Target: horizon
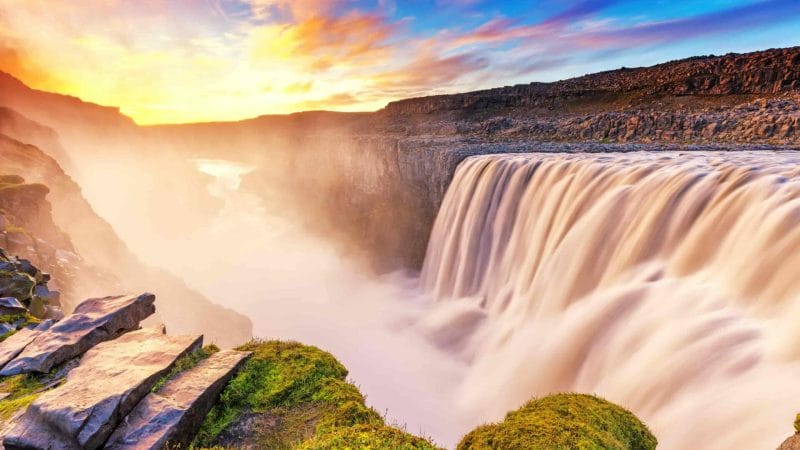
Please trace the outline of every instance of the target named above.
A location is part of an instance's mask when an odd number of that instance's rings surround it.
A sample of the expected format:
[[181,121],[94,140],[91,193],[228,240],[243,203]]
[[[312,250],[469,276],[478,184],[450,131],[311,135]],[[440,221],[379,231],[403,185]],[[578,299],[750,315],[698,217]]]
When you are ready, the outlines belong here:
[[[800,45],[789,31],[800,23],[800,3],[786,0],[688,1],[680,6],[628,0],[538,1],[528,5],[475,0],[453,2],[329,1],[242,0],[162,2],[86,1],[57,6],[13,0],[0,8],[0,68],[33,89],[73,96],[87,102],[114,107],[140,125],[226,122],[312,111],[371,112],[402,99],[463,92],[535,82],[550,82],[625,67],[641,67],[701,55],[718,55]],[[47,33],[29,33],[46,25]]]

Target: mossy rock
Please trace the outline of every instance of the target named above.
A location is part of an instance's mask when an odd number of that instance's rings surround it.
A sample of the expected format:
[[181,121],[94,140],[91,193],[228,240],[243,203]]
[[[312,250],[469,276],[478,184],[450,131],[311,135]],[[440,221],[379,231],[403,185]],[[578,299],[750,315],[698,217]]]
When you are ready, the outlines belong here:
[[34,288],[36,284],[36,280],[28,274],[18,271],[10,271],[0,270],[0,296],[5,297],[14,297],[22,302],[28,300],[32,297]]
[[[352,448],[435,448],[429,442],[384,424],[383,418],[373,409],[366,406],[364,397],[357,387],[345,381],[348,373],[346,368],[329,353],[314,347],[293,342],[273,341],[253,341],[237,349],[254,352],[252,356],[224,390],[218,403],[208,415],[193,445],[197,447],[221,446],[226,447],[249,446],[259,448],[348,448],[343,443],[352,441]],[[399,444],[386,447],[372,447],[364,442]]]
[[435,449],[436,447],[426,440],[409,434],[399,429],[383,425],[374,426],[365,425],[338,428],[327,433],[320,434],[294,447],[299,450],[324,450],[331,449],[354,450],[380,450],[386,449],[399,450],[420,450]]
[[656,448],[657,440],[643,423],[630,412],[623,408],[598,397],[590,395],[563,393],[532,400],[519,409],[508,414],[503,422],[478,427],[465,436],[458,445],[458,450],[501,449],[611,449],[650,450]]
[[0,423],[7,421],[16,413],[24,409],[37,398],[44,388],[44,384],[34,375],[30,374],[22,374],[0,379],[0,391],[10,394],[0,401]]

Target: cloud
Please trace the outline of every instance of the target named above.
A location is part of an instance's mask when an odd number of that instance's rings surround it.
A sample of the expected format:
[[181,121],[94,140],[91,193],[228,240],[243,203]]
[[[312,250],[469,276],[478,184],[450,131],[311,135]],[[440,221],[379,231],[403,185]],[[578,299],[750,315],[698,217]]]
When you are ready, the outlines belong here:
[[395,70],[375,74],[371,79],[371,87],[380,91],[388,91],[396,94],[402,92],[412,95],[434,88],[445,88],[450,84],[463,77],[480,71],[488,67],[489,63],[488,59],[477,54],[467,53],[444,57],[431,52],[421,55],[407,64]]
[[305,82],[298,82],[292,83],[283,88],[283,92],[291,94],[305,93],[309,92],[312,88],[314,83],[313,80],[310,80]]
[[673,42],[712,34],[729,33],[782,22],[795,18],[800,14],[800,0],[763,0],[752,3],[715,12],[682,19],[651,23],[631,27],[587,33],[576,37],[575,41],[585,47],[639,46],[663,42]]
[[521,82],[585,72],[603,63],[626,55],[641,56],[643,48],[666,48],[682,41],[714,35],[739,34],[747,30],[768,30],[771,25],[793,20],[800,23],[800,0],[731,0],[726,8],[718,6],[705,14],[680,16],[668,19],[649,3],[627,0],[538,1],[529,15],[522,6],[482,1],[415,3],[377,0],[75,0],[66,3],[41,0],[5,0],[0,3],[0,67],[36,87],[74,95],[96,103],[116,105],[142,123],[240,119],[267,113],[287,113],[304,109],[373,110],[401,97],[463,91]]
[[306,100],[300,103],[303,110],[335,109],[342,107],[359,103],[361,100],[350,93],[342,92],[318,99]]
[[59,89],[63,84],[63,82],[30,59],[20,48],[12,48],[0,41],[0,70],[13,75],[28,85],[40,89]]
[[253,45],[252,57],[256,60],[292,60],[302,63],[307,71],[322,72],[338,66],[348,66],[363,65],[366,61],[370,64],[377,64],[390,56],[391,52],[388,41],[397,29],[397,25],[380,16],[356,11],[339,16],[308,15],[298,22],[266,25],[252,29]]

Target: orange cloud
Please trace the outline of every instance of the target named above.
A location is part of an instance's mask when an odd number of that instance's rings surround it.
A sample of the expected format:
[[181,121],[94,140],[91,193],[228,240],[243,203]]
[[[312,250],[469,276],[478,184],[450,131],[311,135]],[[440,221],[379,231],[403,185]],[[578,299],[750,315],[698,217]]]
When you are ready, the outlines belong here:
[[286,86],[283,90],[284,92],[292,94],[301,93],[305,93],[309,92],[312,88],[314,83],[313,81],[308,81],[306,82],[299,82],[290,84]]
[[20,50],[8,47],[0,43],[0,70],[13,75],[28,85],[39,89],[50,90],[57,90],[63,86],[63,82],[61,82],[29,58]]
[[387,42],[396,30],[398,25],[388,22],[384,17],[357,12],[352,12],[342,16],[331,16],[311,15],[296,23],[262,26],[253,31],[254,41],[253,57],[257,60],[292,60],[302,62],[306,69],[315,72],[323,72],[338,66],[349,67],[363,65],[366,60],[373,66],[386,61],[390,57],[392,52]]
[[488,66],[488,60],[475,54],[461,54],[444,57],[434,53],[423,53],[418,58],[395,70],[379,73],[370,78],[373,87],[396,94],[413,95],[436,87],[445,88],[451,83],[463,77],[484,69]]
[[344,106],[360,103],[361,100],[349,93],[337,93],[324,98],[304,101],[300,105],[306,110],[331,109],[335,109]]

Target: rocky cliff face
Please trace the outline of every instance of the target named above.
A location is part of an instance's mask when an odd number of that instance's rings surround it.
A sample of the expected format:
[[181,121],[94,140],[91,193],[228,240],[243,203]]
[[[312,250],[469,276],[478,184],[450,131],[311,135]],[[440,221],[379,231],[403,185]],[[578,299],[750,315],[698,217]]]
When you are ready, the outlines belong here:
[[247,318],[214,304],[189,288],[173,275],[143,265],[116,235],[111,227],[98,217],[82,195],[79,187],[61,168],[56,161],[37,148],[0,134],[0,173],[16,174],[5,181],[14,181],[0,186],[0,207],[5,218],[5,228],[0,238],[12,252],[24,256],[55,276],[57,288],[63,291],[64,308],[68,312],[82,299],[111,292],[119,292],[149,289],[162,295],[164,300],[159,307],[161,318],[176,332],[205,332],[208,337],[224,346],[235,345],[248,340],[251,335],[251,324]]
[[[615,70],[553,83],[534,83],[461,94],[413,99],[390,103],[383,111],[362,114],[315,112],[278,116],[265,116],[240,122],[138,127],[114,109],[82,103],[73,98],[34,91],[0,76],[0,102],[55,130],[70,157],[88,145],[111,158],[129,154],[142,161],[142,181],[175,193],[187,206],[186,222],[175,226],[175,233],[185,232],[191,224],[207,219],[213,206],[191,161],[197,158],[226,159],[257,167],[245,180],[241,188],[267,199],[285,198],[287,208],[298,204],[296,213],[308,227],[335,239],[351,252],[362,254],[379,270],[420,266],[429,230],[456,165],[468,155],[490,152],[661,149],[665,146],[728,148],[742,144],[788,147],[800,146],[800,47],[741,54],[692,58],[645,68]],[[78,250],[96,234],[92,226],[68,230]],[[168,167],[175,177],[166,177],[152,171],[152,167]],[[36,138],[44,145],[53,145],[41,129]],[[76,237],[83,229],[90,230],[85,239]],[[174,208],[169,202],[158,208]]]
[[722,56],[697,57],[644,68],[625,68],[552,83],[534,83],[460,94],[435,96],[397,101],[387,105],[386,112],[393,115],[429,114],[434,112],[452,110],[468,110],[472,111],[496,108],[553,108],[568,105],[570,101],[585,101],[594,100],[607,102],[619,99],[638,101],[649,101],[660,96],[693,96],[772,95],[800,91],[800,47],[795,47],[743,54],[730,54]]

